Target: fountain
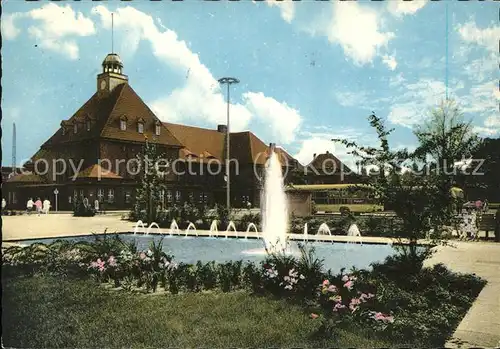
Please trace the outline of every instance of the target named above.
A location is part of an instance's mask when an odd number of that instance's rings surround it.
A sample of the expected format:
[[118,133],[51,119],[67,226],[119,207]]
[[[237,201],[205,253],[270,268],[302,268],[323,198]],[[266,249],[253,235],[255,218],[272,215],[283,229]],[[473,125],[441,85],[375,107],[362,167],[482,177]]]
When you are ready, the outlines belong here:
[[154,222],[152,222],[149,227],[148,227],[145,235],[149,235],[149,234],[151,230],[151,228],[153,228],[154,228],[154,226],[161,235],[161,231],[160,228],[158,224]]
[[144,232],[145,226],[145,225],[140,219],[138,222],[137,220],[134,230],[134,235],[138,234],[137,233],[137,231],[139,226],[139,224]]
[[258,231],[256,225],[254,223],[250,223],[247,228],[246,231],[245,235],[245,239],[247,239],[248,235],[249,232],[252,227],[257,236],[258,235]]
[[308,238],[308,227],[307,223],[304,224],[303,235],[303,242],[306,242]]
[[272,252],[285,252],[287,240],[288,218],[287,199],[285,194],[283,180],[281,164],[279,160],[278,156],[274,150],[274,143],[270,147],[271,153],[266,165],[264,189],[264,195],[262,203],[263,207],[262,223],[263,229],[263,237],[266,250]]
[[317,233],[318,237],[320,235],[327,235],[327,233],[330,237],[332,235],[330,230],[327,224],[326,223],[322,223],[318,229]]
[[193,229],[195,231],[196,237],[198,237],[198,233],[195,226],[192,222],[190,222],[185,232],[185,237],[187,237],[190,230]]
[[[357,241],[358,240],[362,245],[361,237],[361,234],[359,229],[357,225],[355,224],[351,224],[348,230],[347,235],[349,237],[358,237]],[[349,241],[347,242],[351,242],[353,241]]]
[[237,238],[238,236],[237,231],[235,225],[233,221],[230,221],[228,224],[226,231],[225,239],[226,238],[227,240],[228,236],[228,232],[232,229],[235,233],[235,237]]
[[217,224],[217,220],[213,220],[210,226],[209,233],[209,237],[213,237],[213,234],[214,232],[217,233],[216,235],[218,235],[218,229]]
[[172,233],[175,231],[177,233],[181,232],[180,231],[178,226],[175,220],[175,219],[171,222],[170,229],[170,236],[172,236]]

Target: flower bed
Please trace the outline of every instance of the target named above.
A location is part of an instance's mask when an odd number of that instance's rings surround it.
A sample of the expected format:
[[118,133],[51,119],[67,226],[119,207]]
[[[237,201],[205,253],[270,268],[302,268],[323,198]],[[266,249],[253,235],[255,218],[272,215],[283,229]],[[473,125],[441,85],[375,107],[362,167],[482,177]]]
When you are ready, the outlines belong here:
[[162,241],[152,242],[148,250],[138,251],[134,244],[123,242],[118,235],[105,235],[90,243],[57,241],[50,245],[34,244],[27,247],[12,247],[4,250],[2,267],[4,278],[15,277],[21,275],[47,275],[70,278],[93,279],[100,284],[109,284],[119,290],[129,291],[156,292],[160,291],[172,294],[218,290],[225,293],[237,290],[247,290],[254,294],[281,299],[305,307],[315,321],[320,322],[318,335],[327,338],[336,336],[339,330],[354,327],[369,329],[370,333],[397,343],[405,342],[430,346],[442,345],[451,334],[483,286],[485,282],[473,276],[454,274],[441,265],[428,269],[405,268],[407,261],[389,258],[386,264],[376,264],[373,271],[357,270],[336,275],[324,270],[322,261],[315,257],[314,250],[301,245],[299,258],[280,254],[270,255],[260,264],[238,261],[217,264],[213,262],[192,264],[176,263],[174,256],[164,253]]

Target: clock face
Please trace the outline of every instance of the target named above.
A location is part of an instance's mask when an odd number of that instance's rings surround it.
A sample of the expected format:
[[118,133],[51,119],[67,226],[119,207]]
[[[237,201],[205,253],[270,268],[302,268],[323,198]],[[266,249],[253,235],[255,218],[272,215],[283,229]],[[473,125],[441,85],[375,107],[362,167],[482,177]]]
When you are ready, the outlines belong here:
[[106,86],[106,82],[107,81],[103,80],[101,82],[100,88],[101,86],[101,89],[104,89]]

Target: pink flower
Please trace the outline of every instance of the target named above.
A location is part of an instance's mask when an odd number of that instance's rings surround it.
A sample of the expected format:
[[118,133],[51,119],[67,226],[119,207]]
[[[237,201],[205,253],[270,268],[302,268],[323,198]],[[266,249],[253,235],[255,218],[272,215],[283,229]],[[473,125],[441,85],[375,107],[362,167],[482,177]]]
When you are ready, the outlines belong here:
[[315,319],[319,317],[319,315],[314,313],[311,313],[310,315],[311,319]]
[[117,266],[116,258],[113,256],[111,256],[108,258],[108,262],[109,266],[113,267]]
[[322,284],[324,286],[328,286],[330,284],[329,280],[324,280]]
[[327,290],[330,292],[334,293],[337,292],[337,287],[334,285],[330,285]]
[[103,261],[99,258],[96,262],[97,267],[100,272],[103,272],[105,269],[105,262]]
[[350,290],[352,289],[353,285],[353,281],[350,280],[346,282],[343,286]]
[[344,275],[341,280],[344,282],[347,282],[349,279],[350,278],[346,275]]

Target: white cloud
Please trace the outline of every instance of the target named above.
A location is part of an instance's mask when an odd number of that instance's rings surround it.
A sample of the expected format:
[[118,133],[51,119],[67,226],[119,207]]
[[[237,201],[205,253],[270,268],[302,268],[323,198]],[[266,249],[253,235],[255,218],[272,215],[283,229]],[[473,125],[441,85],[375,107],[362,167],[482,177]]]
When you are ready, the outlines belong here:
[[[422,121],[426,116],[429,109],[438,105],[446,97],[445,93],[446,87],[444,83],[440,81],[429,79],[421,79],[415,83],[405,85],[406,91],[393,99],[391,108],[387,119],[393,124],[411,128]],[[449,94],[451,97],[455,91],[449,87]]]
[[6,16],[6,20],[2,24],[2,32],[5,32],[6,39],[15,39],[22,31],[15,26],[14,21],[23,18],[28,18],[38,23],[28,27],[27,31],[36,41],[40,48],[42,48],[65,55],[69,59],[77,59],[79,55],[79,49],[74,37],[89,36],[95,34],[95,28],[92,20],[86,17],[80,12],[75,12],[70,5],[60,6],[53,3],[49,3],[40,8],[25,12],[14,13]]
[[405,15],[412,15],[424,7],[428,2],[427,0],[401,1],[403,0],[387,0],[387,8],[390,13],[396,17],[401,17]]
[[471,20],[465,23],[457,25],[456,28],[462,40],[467,43],[480,47],[492,52],[497,52],[498,48],[498,39],[500,36],[500,26],[496,25],[492,25],[489,27],[482,29],[477,26],[474,20]]
[[318,30],[326,35],[331,43],[339,44],[343,49],[346,56],[353,60],[356,65],[363,65],[372,62],[375,56],[379,55],[382,48],[386,47],[390,40],[396,36],[393,32],[384,32],[381,27],[382,20],[380,13],[366,6],[359,5],[357,2],[348,1],[348,2],[335,1],[332,6],[333,10],[333,15],[327,25]]
[[1,25],[1,30],[3,38],[7,40],[12,40],[16,38],[20,33],[22,31],[15,26],[14,21],[15,20],[23,17],[23,13],[15,13],[11,14],[6,14],[2,16]]
[[388,66],[390,70],[394,71],[396,69],[397,65],[398,64],[394,55],[391,56],[386,54],[387,55],[383,55],[382,58],[383,63],[387,65]]
[[[115,28],[127,34],[124,40],[132,51],[136,50],[140,41],[143,40],[150,43],[152,52],[155,57],[179,74],[186,77],[184,85],[176,89],[166,96],[153,101],[149,104],[157,116],[165,121],[198,123],[202,121],[214,124],[226,123],[226,102],[217,81],[206,66],[201,62],[198,55],[190,50],[186,42],[178,38],[177,34],[160,23],[159,29],[151,16],[132,7],[124,7],[117,10],[114,15],[114,22]],[[232,104],[230,108],[231,121],[231,131],[245,130],[253,116],[264,120],[271,125],[271,132],[278,137],[276,141],[287,142],[292,140],[301,118],[297,111],[260,92],[247,92],[243,94],[244,104]],[[96,6],[93,11],[99,15],[104,28],[111,28],[111,14],[105,6]],[[284,125],[279,120],[286,120],[288,124]],[[233,89],[239,88],[237,84]]]
[[346,139],[355,141],[365,146],[373,146],[377,139],[367,134],[365,130],[347,129],[333,130],[327,127],[321,127],[322,132],[304,132],[301,134],[300,147],[298,151],[294,156],[300,162],[305,165],[311,162],[313,158],[313,154],[320,154],[328,151],[334,155],[352,170],[356,171],[356,158],[348,152],[352,151],[344,146],[344,145],[331,141],[331,139]]
[[261,92],[256,93],[252,92],[247,92],[242,95],[245,102],[245,106],[255,115],[271,127],[273,139],[281,143],[287,144],[291,143],[294,139],[302,120],[302,119],[299,113],[296,109],[292,108],[285,103],[281,103],[272,98],[266,96]]
[[280,9],[282,19],[288,23],[292,22],[295,16],[295,5],[293,1],[291,0],[275,1],[277,0],[266,0],[266,4],[271,7],[276,6]]

